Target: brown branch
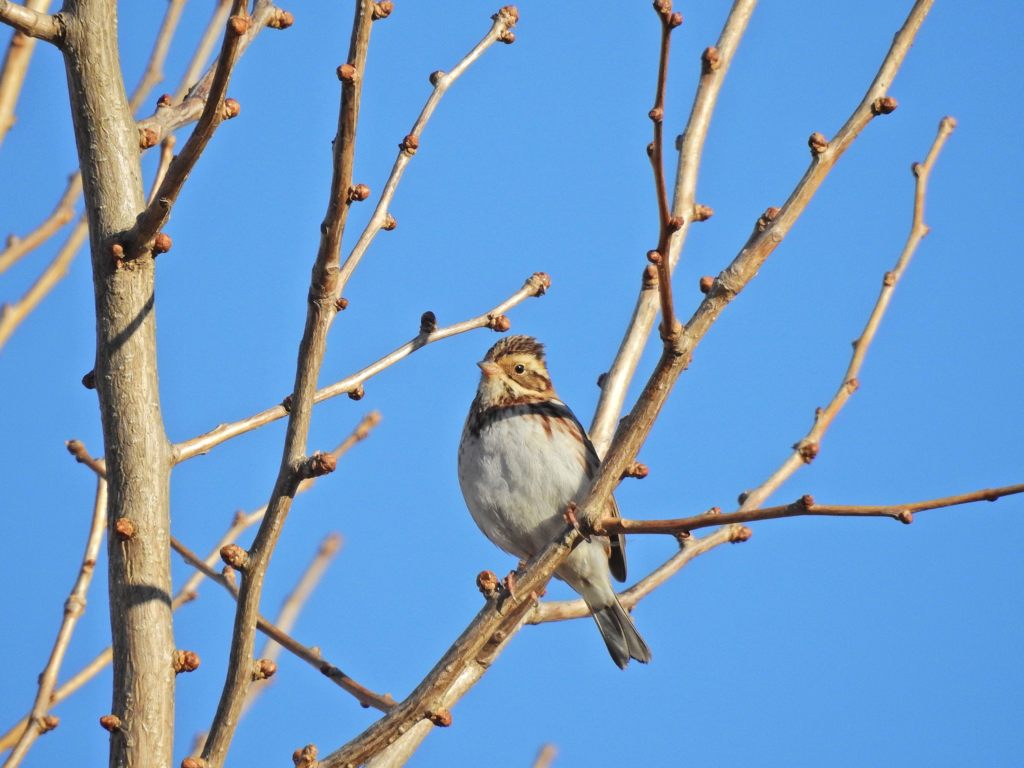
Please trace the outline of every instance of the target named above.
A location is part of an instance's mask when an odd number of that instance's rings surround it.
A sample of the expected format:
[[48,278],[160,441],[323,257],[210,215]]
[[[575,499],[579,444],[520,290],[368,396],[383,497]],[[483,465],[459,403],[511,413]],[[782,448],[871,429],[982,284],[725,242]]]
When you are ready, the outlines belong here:
[[157,169],[151,187],[150,194],[147,200],[148,204],[152,204],[156,198],[157,194],[174,156],[173,150],[176,143],[176,138],[172,133],[164,138],[161,144],[161,151]]
[[[421,333],[406,343],[358,372],[314,392],[313,403],[319,403],[342,394],[353,394],[360,391],[363,383],[379,373],[427,345],[458,334],[484,327],[507,330],[505,313],[529,297],[541,296],[550,285],[550,280],[545,273],[534,273],[518,291],[496,307],[476,317],[426,333]],[[175,462],[179,463],[202,454],[231,439],[254,430],[288,415],[288,409],[282,404],[264,410],[245,419],[221,425],[208,432],[175,445]]]
[[0,0],[0,21],[9,25],[19,32],[30,37],[43,40],[58,45],[63,45],[64,27],[60,15],[53,15],[36,11],[29,5],[23,5],[5,0]]
[[[0,73],[0,145],[15,122],[14,111],[20,95],[31,57],[35,47],[35,38],[16,31],[11,37]],[[52,0],[28,0],[25,7],[33,11],[44,13],[48,11]]]
[[153,87],[164,80],[163,68],[174,35],[180,20],[186,0],[169,0],[166,11],[141,79],[129,101],[129,109],[135,114]]
[[[76,673],[52,694],[51,705],[55,705],[65,700],[106,668],[111,663],[112,651],[109,647],[99,653],[91,662]],[[266,509],[265,505],[249,513],[237,513],[231,525],[203,561],[210,572],[221,561],[220,552],[221,548],[237,540],[243,532],[263,519]],[[337,461],[355,445],[368,437],[371,431],[381,420],[380,412],[372,411],[361,420],[346,439],[329,453]],[[197,598],[197,589],[206,578],[206,571],[197,569],[176,593],[170,605],[174,611]],[[67,443],[68,450],[75,459],[101,477],[105,476],[106,469],[102,460],[93,458],[80,441],[70,439]],[[29,720],[27,715],[0,737],[0,750],[11,748]],[[308,478],[298,485],[296,494],[304,493],[316,482],[316,478]]]
[[658,244],[656,249],[648,253],[648,258],[656,266],[658,277],[658,290],[663,321],[661,331],[663,341],[670,342],[677,337],[681,329],[675,317],[672,292],[670,267],[667,258],[668,245],[673,233],[683,225],[680,219],[671,219],[665,176],[663,154],[663,129],[665,94],[672,31],[682,23],[682,14],[672,11],[672,0],[655,0],[654,8],[661,22],[660,52],[655,102],[649,114],[653,124],[653,139],[648,151],[654,175],[659,224]]
[[52,727],[52,721],[48,723],[46,719],[53,703],[51,698],[63,660],[78,620],[85,611],[86,597],[92,578],[106,526],[107,514],[107,485],[105,479],[98,477],[92,519],[81,566],[73,587],[64,605],[63,619],[47,663],[39,679],[38,691],[27,724],[4,764],[4,768],[15,768],[20,764],[37,737]]
[[399,145],[399,152],[373,214],[341,268],[337,296],[342,291],[378,232],[386,226],[393,226],[394,219],[390,217],[389,208],[406,167],[419,148],[422,132],[442,98],[459,77],[496,41],[510,43],[515,39],[511,30],[518,18],[518,12],[511,5],[493,16],[493,24],[487,34],[449,72],[437,71],[431,74],[430,79],[433,89],[412,128]]
[[896,505],[841,505],[819,504],[810,496],[805,495],[792,504],[722,513],[716,507],[704,513],[686,518],[654,520],[636,520],[605,517],[598,521],[594,531],[600,535],[618,534],[684,534],[700,528],[775,519],[806,516],[873,517],[887,517],[906,524],[913,522],[913,513],[981,501],[994,501],[1005,496],[1024,493],[1024,483],[1008,486],[979,490],[947,497]]
[[[496,635],[488,646],[466,666],[435,704],[435,709],[450,710],[482,677],[492,662],[502,652],[514,633],[523,625],[589,617],[590,609],[580,600],[537,603],[530,601],[526,604],[533,608],[519,614],[508,634]],[[667,580],[695,557],[727,542],[745,540],[749,535],[729,533],[723,529],[702,538],[687,538],[674,556],[635,585],[618,596],[626,609],[631,609],[644,597]],[[396,740],[366,763],[367,768],[398,768],[404,765],[436,724],[428,716],[410,727]]]
[[[738,0],[733,5],[715,46],[707,49],[702,56],[700,78],[686,127],[682,133],[671,216],[683,224],[670,238],[667,254],[662,254],[669,276],[675,270],[691,223],[706,218],[708,213],[696,216],[696,185],[704,144],[721,87],[756,5],[756,0]],[[629,325],[608,374],[602,380],[601,393],[589,433],[599,455],[605,455],[620,418],[628,390],[653,327],[660,298],[646,279],[639,293]]]
[[245,0],[234,0],[231,15],[226,26],[220,55],[215,69],[210,91],[195,127],[179,154],[174,157],[161,183],[154,200],[140,217],[130,236],[133,247],[132,255],[136,257],[151,249],[153,239],[170,217],[171,210],[192,170],[217,128],[227,115],[228,109],[224,102],[233,67],[238,58],[241,39],[249,29],[251,21],[247,13]]
[[81,175],[77,172],[69,177],[65,190],[50,216],[34,230],[23,238],[19,238],[12,235],[8,238],[6,247],[0,253],[0,273],[4,272],[24,256],[51,238],[66,224],[73,219],[75,211],[74,206],[81,192]]
[[[618,594],[620,602],[627,610],[631,610],[644,598],[666,582],[693,559],[721,545],[728,543],[740,543],[749,539],[751,535],[750,530],[742,526],[721,527],[705,537],[686,537],[681,539],[679,551],[635,584]],[[591,616],[590,610],[582,599],[540,603],[529,616],[528,623],[534,624],[583,618]]]
[[551,768],[558,753],[557,748],[552,744],[546,744],[541,747],[533,764],[533,768]]
[[[930,0],[918,0],[895,39],[861,105],[857,107],[833,144],[814,157],[813,163],[775,219],[753,235],[728,268],[719,277],[675,343],[666,347],[634,408],[624,420],[588,492],[576,512],[579,520],[593,522],[598,518],[625,470],[632,463],[680,374],[688,364],[696,347],[730,301],[746,286],[797,219],[840,155],[874,116],[887,108],[882,100],[931,4]],[[323,768],[363,763],[440,706],[446,692],[499,633],[503,644],[517,630],[523,615],[514,610],[504,611],[491,599],[413,692],[405,700],[354,739],[321,762]],[[568,526],[556,540],[528,562],[517,578],[517,593],[524,595],[538,594],[578,541],[579,531]]]
[[[173,99],[174,103],[160,102],[152,115],[137,122],[142,148],[154,146],[167,135],[180,128],[199,120],[206,109],[220,65],[219,58],[198,81],[192,84],[208,56],[217,37],[217,31],[225,27],[227,15],[223,4],[234,0],[219,0],[220,4],[215,10],[209,26],[198,44],[191,63]],[[270,0],[257,0],[246,30],[237,41],[236,62],[241,57],[258,34],[266,27],[284,29],[291,25],[292,19],[290,14],[274,6]]]
[[[192,57],[173,95],[173,103],[180,103],[200,78],[200,74],[208,61],[220,36],[231,10],[231,0],[217,0],[212,16],[195,49]],[[262,27],[260,23],[260,10],[259,5],[253,15],[253,27],[240,44],[240,57],[249,42]],[[211,84],[213,67],[209,74]],[[196,119],[202,108],[200,104]]]
[[71,262],[88,235],[88,224],[84,215],[72,230],[67,240],[50,263],[26,292],[17,302],[0,306],[0,348],[1,350],[15,330],[24,320],[52,290],[67,273]]
[[266,513],[247,556],[236,611],[226,680],[202,755],[206,768],[221,768],[236,728],[245,693],[252,682],[254,665],[253,650],[260,598],[267,568],[291,506],[295,488],[317,457],[307,457],[307,442],[316,385],[325,352],[328,331],[337,311],[335,296],[340,246],[350,205],[358,199],[352,177],[359,108],[371,28],[375,15],[375,4],[369,0],[358,0],[355,8],[347,63],[337,70],[342,84],[337,134],[334,141],[331,189],[308,294],[306,322],[299,347],[296,374],[281,462]]
[[[312,666],[337,685],[350,694],[364,707],[372,707],[384,712],[388,711],[394,704],[394,700],[388,694],[380,695],[366,688],[348,676],[337,667],[324,659],[318,649],[305,646],[297,641],[285,631],[257,613],[255,627],[271,640]],[[221,585],[238,601],[239,594],[234,585],[226,578],[207,565],[201,558],[172,536],[171,543],[174,550],[188,563],[203,573],[205,577]],[[210,747],[204,746],[204,752]],[[208,735],[207,745],[210,739]]]
[[[302,574],[292,591],[287,596],[274,623],[282,633],[290,633],[306,603],[341,547],[341,538],[339,534],[333,533],[325,537],[321,543],[313,559]],[[268,678],[253,684],[247,693],[240,717],[244,717],[256,701],[272,683],[275,678]],[[276,662],[284,647],[269,637],[261,652],[258,654],[259,658]],[[388,697],[388,709],[395,702]]]
[[939,153],[956,125],[954,118],[945,117],[940,122],[937,134],[924,162],[913,164],[913,172],[916,178],[911,228],[902,251],[893,269],[885,274],[879,296],[858,339],[854,341],[852,358],[836,393],[826,407],[817,411],[810,432],[793,446],[793,452],[767,480],[755,489],[748,492],[742,506],[744,510],[758,508],[800,467],[811,462],[817,456],[823,437],[839,412],[859,386],[859,374],[867,353],[898,284],[921,241],[928,234],[928,227],[924,220],[924,208],[928,180]]

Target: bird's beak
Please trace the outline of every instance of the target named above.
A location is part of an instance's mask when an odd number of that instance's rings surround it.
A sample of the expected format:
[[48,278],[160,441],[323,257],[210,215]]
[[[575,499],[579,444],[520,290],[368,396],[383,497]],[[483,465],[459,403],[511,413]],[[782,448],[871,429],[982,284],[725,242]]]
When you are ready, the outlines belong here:
[[501,370],[500,366],[493,362],[487,361],[481,361],[477,363],[480,368],[485,378],[491,378],[497,376]]

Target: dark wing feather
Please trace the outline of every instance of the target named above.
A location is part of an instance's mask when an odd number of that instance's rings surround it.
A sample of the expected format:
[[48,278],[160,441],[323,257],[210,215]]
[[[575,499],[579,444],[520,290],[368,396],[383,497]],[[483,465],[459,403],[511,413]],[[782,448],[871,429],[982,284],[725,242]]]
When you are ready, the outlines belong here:
[[[625,538],[623,534],[616,534],[609,537],[610,546],[609,557],[610,572],[617,581],[624,582],[627,577],[627,569],[625,547]],[[600,460],[592,443],[586,431],[568,407],[563,404],[566,413],[576,425],[582,437],[586,453],[586,470],[588,478],[593,478],[600,464]],[[619,517],[619,511],[614,497],[610,496],[608,501],[607,512],[614,517]]]

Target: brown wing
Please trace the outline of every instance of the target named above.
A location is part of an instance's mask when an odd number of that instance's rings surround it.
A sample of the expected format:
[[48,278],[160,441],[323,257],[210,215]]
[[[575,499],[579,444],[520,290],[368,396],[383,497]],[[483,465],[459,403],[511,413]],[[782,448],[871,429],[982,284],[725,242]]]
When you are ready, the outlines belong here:
[[[610,571],[612,575],[617,581],[624,582],[627,576],[627,571],[625,547],[625,538],[623,534],[616,534],[609,537],[610,548],[608,551]],[[585,430],[568,407],[565,406],[566,413],[572,418],[578,428],[581,435],[586,453],[586,471],[589,478],[593,478],[600,464],[600,460],[592,443]],[[619,517],[619,511],[614,497],[610,497],[606,511],[614,517]]]

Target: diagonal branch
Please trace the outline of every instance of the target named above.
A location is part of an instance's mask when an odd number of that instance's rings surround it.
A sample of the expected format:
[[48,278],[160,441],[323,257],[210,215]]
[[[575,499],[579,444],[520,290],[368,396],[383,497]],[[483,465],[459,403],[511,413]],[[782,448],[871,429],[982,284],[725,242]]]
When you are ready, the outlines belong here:
[[65,190],[50,216],[34,230],[23,238],[9,237],[6,247],[0,253],[0,273],[6,271],[25,255],[49,239],[74,217],[75,210],[74,206],[82,189],[81,174],[77,172],[69,177]]
[[[290,636],[285,630],[266,619],[261,615],[256,616],[256,628],[272,641],[312,666],[337,685],[350,694],[364,707],[372,707],[386,713],[395,703],[389,694],[378,694],[361,685],[321,656],[319,649],[305,646]],[[221,585],[238,601],[239,595],[233,584],[175,538],[171,537],[171,544],[175,551],[190,565],[194,567],[207,578]]]
[[955,119],[946,116],[940,122],[937,134],[923,163],[915,163],[912,168],[916,179],[911,228],[902,251],[893,269],[885,274],[881,291],[859,338],[854,341],[852,358],[836,393],[826,408],[817,410],[813,425],[808,434],[793,446],[793,452],[773,474],[757,488],[747,493],[742,503],[743,510],[756,509],[789,478],[801,466],[811,463],[818,453],[823,436],[839,412],[859,386],[859,374],[867,353],[896,288],[917,248],[929,230],[924,220],[924,206],[928,180],[939,153],[955,127]]
[[105,479],[98,477],[92,519],[81,566],[77,577],[69,596],[64,605],[63,619],[46,666],[39,678],[39,688],[27,723],[21,735],[4,764],[4,768],[15,768],[20,764],[37,737],[56,726],[55,718],[48,717],[48,713],[53,704],[51,697],[57,682],[57,677],[76,625],[86,607],[86,597],[92,578],[106,526],[107,514],[107,485]]
[[140,82],[136,87],[129,102],[129,107],[133,115],[137,112],[142,103],[152,89],[164,79],[163,67],[170,49],[170,45],[181,18],[186,0],[170,0]]
[[[97,675],[110,664],[112,657],[111,647],[102,651],[89,663],[53,692],[51,699],[51,707],[64,701]],[[265,505],[247,514],[238,512],[230,527],[203,561],[210,571],[221,561],[220,552],[221,548],[235,541],[246,530],[262,520],[266,510]],[[346,439],[331,451],[332,458],[337,461],[355,445],[368,437],[371,431],[381,420],[380,412],[372,411],[361,420]],[[206,577],[205,571],[197,569],[175,594],[171,606],[173,611],[196,599],[198,587]],[[68,450],[77,461],[85,465],[100,477],[105,476],[106,469],[103,461],[93,458],[80,441],[71,440],[67,442]],[[29,720],[27,715],[0,737],[0,750],[11,748]],[[316,482],[314,477],[301,482],[296,493],[301,493],[309,489]]]
[[226,25],[220,56],[215,69],[210,91],[201,114],[192,133],[179,154],[173,159],[153,201],[141,215],[130,236],[133,245],[132,255],[137,256],[151,248],[153,239],[166,222],[186,180],[217,128],[229,113],[238,111],[224,103],[232,70],[239,55],[241,39],[249,29],[251,21],[247,13],[245,0],[234,0],[231,14]]
[[[710,207],[696,205],[696,184],[704,145],[721,87],[756,5],[756,0],[737,0],[733,5],[715,46],[707,48],[702,56],[701,75],[686,127],[682,135],[675,183],[674,200],[671,216],[681,222],[682,226],[674,232],[663,260],[669,277],[676,267],[692,221],[703,221],[711,215]],[[601,392],[589,433],[599,455],[604,455],[610,444],[624,406],[626,395],[653,327],[659,303],[659,295],[654,292],[652,281],[644,279],[629,325],[608,374],[602,379]]]
[[389,214],[389,209],[402,176],[412,157],[418,150],[422,133],[425,127],[445,93],[461,76],[494,42],[499,41],[509,44],[514,41],[514,34],[511,30],[518,19],[518,11],[512,6],[507,6],[493,16],[493,25],[481,41],[448,72],[436,71],[431,74],[430,79],[433,89],[412,128],[399,145],[399,152],[373,214],[342,266],[339,277],[338,296],[342,291],[378,232],[382,229],[393,229],[396,220]]
[[60,15],[52,15],[34,10],[29,6],[24,6],[9,0],[0,0],[0,21],[9,25],[17,31],[30,37],[43,40],[60,46],[63,42],[64,28]]
[[307,442],[316,385],[326,348],[327,334],[337,310],[335,299],[340,245],[350,205],[366,196],[357,194],[352,179],[360,99],[371,29],[378,10],[371,0],[358,0],[355,9],[347,63],[338,69],[342,90],[337,133],[334,141],[331,189],[310,284],[305,325],[299,348],[296,375],[280,467],[268,504],[267,511],[245,560],[235,618],[227,676],[201,758],[207,768],[221,768],[236,728],[245,693],[252,682],[255,665],[253,651],[259,604],[266,571],[290,509],[296,487],[303,478],[332,471],[333,463],[324,461],[321,455],[306,456]]
[[[691,360],[694,350],[727,305],[749,282],[799,216],[836,161],[874,115],[886,111],[888,103],[884,98],[888,87],[899,68],[931,4],[930,0],[918,0],[893,42],[872,85],[835,140],[813,163],[773,222],[758,230],[718,279],[674,344],[666,347],[634,408],[623,422],[587,494],[576,512],[584,526],[598,519],[608,498],[637,454],[679,376]],[[485,649],[496,642],[496,632],[504,643],[519,629],[523,615],[515,610],[503,612],[492,598],[418,686],[403,702],[321,763],[324,768],[363,763],[382,750],[398,736],[437,709],[449,689]],[[527,564],[517,577],[517,593],[524,595],[538,594],[580,538],[580,530],[570,527]]]
[[74,257],[88,236],[88,222],[83,215],[55,257],[21,298],[12,304],[0,305],[0,350],[15,330],[66,274]]
[[[35,47],[35,38],[16,31],[11,37],[0,73],[0,145],[15,122],[14,111],[22,89],[31,57]],[[28,0],[26,7],[33,11],[45,13],[53,0]]]
[[[539,272],[529,277],[520,290],[492,309],[476,317],[452,325],[422,332],[409,341],[363,369],[315,392],[312,402],[317,403],[344,394],[355,395],[360,393],[364,382],[425,346],[440,340],[475,329],[487,327],[500,331],[507,330],[509,326],[505,313],[529,297],[542,296],[550,284],[550,279],[545,273]],[[288,415],[288,409],[282,404],[264,410],[245,419],[219,426],[204,434],[179,443],[174,446],[175,462],[179,463],[205,453],[228,440],[256,429]]]

